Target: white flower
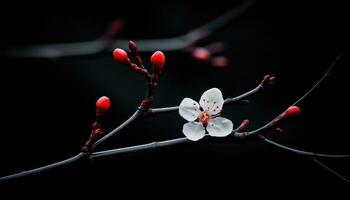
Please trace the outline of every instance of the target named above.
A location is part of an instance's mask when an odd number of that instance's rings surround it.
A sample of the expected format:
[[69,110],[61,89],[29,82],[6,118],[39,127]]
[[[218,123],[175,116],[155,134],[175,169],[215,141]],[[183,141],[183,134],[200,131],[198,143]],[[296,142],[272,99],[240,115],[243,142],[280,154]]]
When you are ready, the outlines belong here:
[[220,137],[224,137],[228,135],[232,132],[233,128],[233,123],[228,119],[221,117],[219,117],[224,103],[224,100],[221,91],[217,88],[212,88],[203,93],[200,99],[199,105],[196,101],[189,98],[184,98],[179,106],[179,114],[185,119],[190,122],[184,124],[183,129],[183,133],[189,140],[196,141],[203,138],[207,129],[210,136]]

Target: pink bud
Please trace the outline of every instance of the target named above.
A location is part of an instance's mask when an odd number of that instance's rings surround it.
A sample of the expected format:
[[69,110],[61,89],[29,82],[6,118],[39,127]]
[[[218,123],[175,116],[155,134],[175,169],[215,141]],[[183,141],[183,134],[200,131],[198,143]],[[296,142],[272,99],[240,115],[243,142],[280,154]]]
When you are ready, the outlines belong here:
[[102,97],[101,97],[97,100],[96,105],[97,110],[102,111],[100,112],[105,112],[109,111],[110,107],[110,99],[108,97],[104,96]]
[[192,56],[196,59],[194,60],[201,61],[208,61],[210,59],[211,55],[211,54],[207,48],[199,47],[197,48],[193,51]]
[[128,55],[127,54],[124,50],[118,48],[113,51],[113,56],[116,62],[121,63],[127,63],[128,59]]
[[160,74],[162,72],[165,62],[165,55],[160,51],[156,51],[151,57],[151,62],[153,66],[153,69],[155,73]]
[[270,85],[274,84],[274,82],[276,78],[272,76],[268,75],[266,75],[262,81],[261,84],[266,85]]
[[239,130],[243,130],[244,129],[249,125],[250,121],[247,119],[245,119],[238,128]]
[[218,57],[214,57],[211,62],[212,66],[215,67],[221,68],[223,67],[227,67],[229,64],[229,59],[227,57],[223,56],[216,56]]

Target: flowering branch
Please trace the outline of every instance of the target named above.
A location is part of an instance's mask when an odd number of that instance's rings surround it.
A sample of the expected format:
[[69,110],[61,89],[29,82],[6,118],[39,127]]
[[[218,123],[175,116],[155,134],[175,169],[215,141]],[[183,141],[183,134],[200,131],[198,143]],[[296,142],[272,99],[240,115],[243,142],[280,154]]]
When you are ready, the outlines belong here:
[[[305,94],[292,104],[289,108],[292,108],[289,110],[288,108],[287,110],[283,112],[274,119],[260,128],[253,131],[247,132],[236,132],[234,133],[236,137],[240,137],[243,138],[254,135],[258,134],[276,125],[280,120],[288,117],[297,113],[301,111],[295,110],[296,109],[295,105],[296,105],[311,93],[330,73],[333,68],[342,56],[342,54],[339,55],[338,55],[324,74],[316,83],[313,87],[306,92]],[[273,81],[275,77],[271,77],[265,76],[265,77],[262,83],[264,83],[266,79],[270,79],[267,82],[269,82]]]
[[[247,139],[257,139],[281,148],[298,154],[315,157],[328,157],[332,158],[349,157],[350,155],[344,155],[322,154],[294,149],[277,143],[266,138],[261,135],[274,127],[283,119],[296,116],[300,114],[300,107],[294,106],[311,93],[329,74],[329,73],[341,56],[338,56],[320,80],[307,92],[286,110],[274,119],[263,126],[255,130],[247,132],[241,132],[249,125],[249,120],[244,120],[238,128],[234,129],[231,120],[219,116],[221,115],[222,105],[241,101],[245,98],[256,93],[274,82],[275,78],[269,75],[265,76],[258,86],[252,90],[236,97],[223,100],[221,91],[215,87],[202,94],[200,104],[188,98],[184,99],[179,106],[151,109],[150,106],[154,99],[155,91],[158,85],[159,77],[164,67],[165,61],[165,55],[160,51],[155,52],[151,57],[151,62],[153,67],[152,74],[145,68],[139,55],[138,48],[134,42],[129,41],[129,54],[135,57],[135,62],[132,62],[127,53],[121,49],[115,49],[113,55],[116,62],[128,64],[132,70],[140,74],[146,78],[148,85],[146,96],[142,101],[139,107],[131,117],[111,132],[103,136],[103,132],[101,128],[101,120],[104,115],[110,108],[110,100],[106,97],[101,97],[96,103],[96,119],[92,126],[92,130],[89,138],[82,149],[82,152],[68,159],[49,165],[11,175],[0,177],[0,181],[21,177],[41,172],[77,161],[84,158],[90,158],[90,159],[140,151],[178,144],[198,140],[208,135],[218,137],[222,137],[230,135],[236,138]],[[178,111],[181,116],[190,122],[184,125],[183,130],[185,137],[139,145],[96,152],[94,149],[100,144],[108,139],[130,124],[137,119],[148,114],[158,114],[173,111]],[[314,161],[327,169],[328,167],[317,160]],[[340,175],[333,171],[329,170],[334,174],[341,177]],[[204,127],[209,132],[206,135]],[[199,111],[199,104],[203,109]],[[255,135],[259,137],[250,137]]]
[[91,128],[92,130],[89,138],[82,149],[82,151],[86,153],[90,153],[93,147],[92,145],[96,142],[95,141],[103,135],[103,132],[101,128],[101,121],[105,113],[109,111],[110,107],[110,101],[108,97],[102,96],[96,103],[96,119]]
[[[265,78],[263,80],[258,86],[251,90],[247,92],[236,97],[230,98],[228,98],[224,100],[224,104],[237,103],[235,102],[245,101],[246,98],[260,91],[266,87],[267,86],[273,84],[273,82],[264,83]],[[174,106],[170,107],[156,108],[151,108],[148,110],[148,114],[155,114],[171,112],[178,111],[179,107],[180,106]],[[265,77],[269,76],[270,77],[272,77],[271,76],[267,75]]]
[[127,53],[123,50],[118,48],[114,50],[113,54],[115,61],[119,63],[123,63],[129,65],[132,70],[146,77],[148,85],[146,96],[142,101],[140,105],[133,115],[127,120],[122,124],[106,135],[97,141],[92,145],[92,149],[96,148],[100,144],[117,133],[121,130],[126,127],[134,121],[141,116],[145,114],[149,108],[150,104],[153,102],[156,89],[158,85],[159,77],[164,67],[165,62],[165,58],[164,54],[160,51],[155,52],[151,57],[151,62],[153,67],[153,71],[151,74],[144,66],[142,60],[139,54],[138,48],[135,42],[129,40],[129,51],[131,55],[135,56],[135,63],[132,62]]
[[[334,158],[349,157],[350,155],[346,154],[342,155],[332,154],[323,154],[300,150],[288,147],[268,139],[261,135],[262,133],[266,132],[277,125],[281,120],[296,116],[300,114],[300,108],[295,105],[301,101],[311,93],[329,74],[342,55],[339,55],[333,62],[322,77],[318,80],[314,86],[295,102],[287,109],[275,118],[263,126],[259,128],[252,131],[246,132],[240,132],[248,126],[250,120],[244,120],[238,128],[233,130],[231,134],[232,135],[237,138],[246,139],[248,136],[259,135],[258,139],[283,149],[299,154],[309,156],[313,156]],[[180,138],[168,140],[158,142],[154,142],[146,144],[128,147],[109,150],[92,153],[91,158],[95,158],[137,151],[141,151],[150,149],[154,149],[160,147],[173,145],[190,141],[185,137]],[[240,101],[245,98],[259,91],[268,85],[273,84],[275,78],[269,75],[266,75],[260,84],[256,88],[241,95],[233,98],[229,98],[224,101],[226,103],[230,103]],[[170,107],[153,109],[149,109],[148,113],[160,113],[176,111],[180,108],[177,106],[173,106],[175,107]],[[253,137],[249,137],[251,139]]]

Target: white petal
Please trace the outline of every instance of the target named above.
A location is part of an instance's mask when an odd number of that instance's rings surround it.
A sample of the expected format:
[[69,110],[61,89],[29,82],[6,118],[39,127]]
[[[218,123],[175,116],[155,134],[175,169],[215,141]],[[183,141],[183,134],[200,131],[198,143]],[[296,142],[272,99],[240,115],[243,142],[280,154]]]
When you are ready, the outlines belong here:
[[223,96],[221,92],[218,88],[212,88],[203,93],[203,95],[201,96],[199,104],[203,109],[204,110],[208,110],[210,115],[215,115],[221,112],[224,101]]
[[195,101],[189,98],[184,98],[180,104],[179,107],[179,112],[180,116],[181,116],[188,121],[192,121],[196,120],[201,112],[199,106],[199,104]]
[[207,130],[209,134],[209,135],[217,137],[224,137],[230,134],[233,130],[233,124],[231,120],[221,117],[217,117],[208,121]]
[[183,128],[183,132],[184,134],[189,140],[196,141],[203,138],[205,135],[205,129],[201,123],[195,122],[189,122],[185,124],[184,124]]

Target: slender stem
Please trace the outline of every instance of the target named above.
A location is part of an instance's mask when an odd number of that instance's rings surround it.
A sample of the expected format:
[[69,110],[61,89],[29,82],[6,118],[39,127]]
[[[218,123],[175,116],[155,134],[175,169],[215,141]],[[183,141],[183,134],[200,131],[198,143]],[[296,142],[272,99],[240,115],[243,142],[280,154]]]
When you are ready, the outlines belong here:
[[[255,1],[253,0],[246,0],[236,7],[230,10],[226,13],[218,17],[198,28],[194,29],[183,35],[171,38],[160,39],[134,40],[138,45],[140,51],[153,51],[161,49],[164,51],[172,51],[181,50],[207,37],[220,29],[226,25],[231,21],[237,18],[254,5]],[[104,40],[99,39],[97,40],[84,42],[70,43],[55,44],[39,45],[19,48],[21,47],[6,49],[0,53],[3,55],[14,57],[25,57],[48,58],[52,58],[76,56],[82,56],[100,53],[106,50],[112,51],[117,47],[122,48],[126,48],[127,40],[119,40],[109,41],[109,47],[107,48]]]
[[1,177],[0,178],[0,182],[3,181],[11,179],[18,178],[22,177],[39,173],[55,168],[72,163],[79,160],[83,157],[83,153],[80,153],[72,157],[55,163],[27,171],[23,171],[19,173],[14,174]]
[[150,108],[148,111],[148,113],[152,114],[159,113],[164,113],[169,112],[178,111],[179,106],[174,106],[172,107],[156,108]]
[[264,88],[262,84],[259,84],[257,87],[239,96],[233,98],[229,98],[225,99],[224,103],[227,104],[240,101],[247,97],[252,95],[260,91]]
[[339,54],[334,60],[330,66],[324,74],[312,88],[307,91],[304,95],[291,105],[292,106],[293,106],[297,104],[310,94],[315,88],[319,86],[320,83],[324,81],[324,80],[330,73],[333,68],[343,55],[341,54]]
[[330,172],[334,175],[341,179],[347,183],[350,184],[350,181],[335,171],[318,160],[316,157],[335,158],[343,158],[350,157],[350,155],[332,154],[323,154],[300,150],[289,147],[286,146],[273,141],[261,136],[262,141],[263,141],[272,145],[288,151],[294,153],[305,156],[312,157],[315,163],[319,164],[321,166],[325,169]]
[[121,130],[129,125],[139,117],[143,115],[144,112],[143,111],[138,109],[131,117],[122,124],[110,132],[106,135],[104,136],[93,144],[93,148],[92,149],[96,148],[97,146],[120,131]]
[[301,155],[308,156],[312,156],[332,158],[339,158],[350,157],[350,155],[344,154],[327,154],[315,153],[313,152],[300,150],[289,147],[286,146],[273,141],[268,139],[264,137],[261,137],[262,141],[263,141],[272,145],[288,151]]

